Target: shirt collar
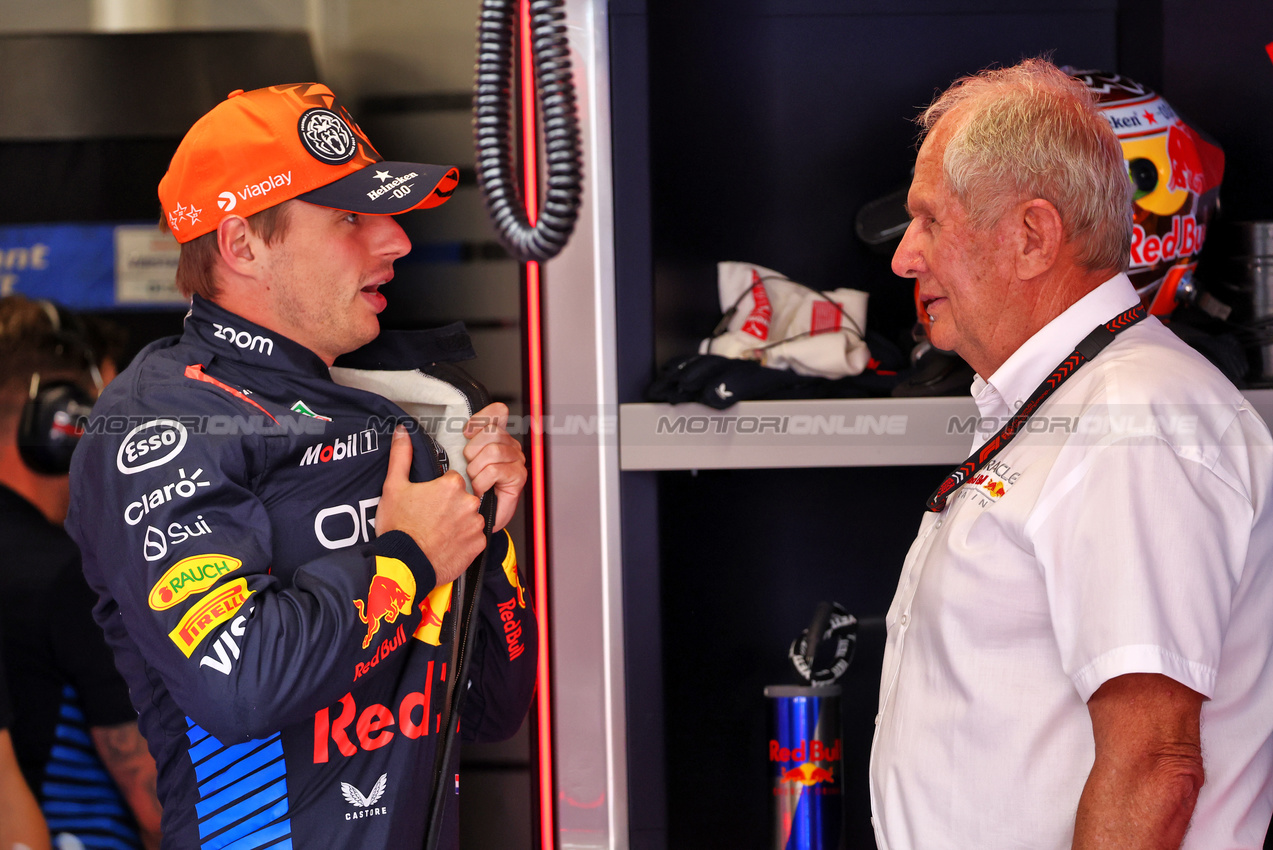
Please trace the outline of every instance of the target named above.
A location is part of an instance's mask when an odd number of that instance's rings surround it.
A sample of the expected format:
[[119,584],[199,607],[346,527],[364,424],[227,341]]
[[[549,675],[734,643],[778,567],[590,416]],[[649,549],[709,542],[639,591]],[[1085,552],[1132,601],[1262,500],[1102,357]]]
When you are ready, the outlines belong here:
[[1094,328],[1140,303],[1140,298],[1127,276],[1120,272],[1081,298],[1028,339],[987,380],[977,375],[970,390],[983,417],[1002,416],[1016,411],[1039,385],[1076,347]]
[[218,359],[239,362],[249,366],[310,374],[325,378],[331,377],[326,364],[309,349],[275,332],[251,322],[196,294],[192,298],[191,312],[186,317],[183,338],[187,341],[197,340],[200,346],[212,350]]

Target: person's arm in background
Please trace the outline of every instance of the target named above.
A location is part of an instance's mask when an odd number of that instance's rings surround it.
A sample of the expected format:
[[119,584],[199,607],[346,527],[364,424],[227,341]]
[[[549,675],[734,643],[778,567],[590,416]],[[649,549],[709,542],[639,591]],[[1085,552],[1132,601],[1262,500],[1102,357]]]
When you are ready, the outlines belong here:
[[57,564],[60,571],[56,583],[60,589],[48,612],[60,625],[53,633],[53,647],[58,667],[75,690],[95,747],[100,759],[135,818],[144,847],[148,850],[159,850],[161,807],[157,798],[157,768],[137,725],[137,714],[130,700],[127,684],[115,668],[113,655],[92,615],[92,608],[98,599],[88,586],[81,571],[78,548],[67,538],[65,549],[48,552],[50,568]]
[[161,806],[157,798],[157,772],[155,763],[135,721],[112,726],[91,728],[91,736],[101,759],[136,818],[144,847],[148,850],[158,850],[161,838]]
[[12,719],[7,682],[4,667],[0,662],[0,850],[51,850],[50,835],[47,825],[33,793],[27,784],[19,766],[8,729]]
[[0,850],[51,850],[50,833],[33,794],[24,779],[17,762],[8,729],[0,729]]

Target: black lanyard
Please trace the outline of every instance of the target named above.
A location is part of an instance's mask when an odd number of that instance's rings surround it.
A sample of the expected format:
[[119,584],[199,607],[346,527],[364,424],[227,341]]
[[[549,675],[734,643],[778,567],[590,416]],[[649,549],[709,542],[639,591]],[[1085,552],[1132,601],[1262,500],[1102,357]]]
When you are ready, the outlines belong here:
[[949,496],[974,474],[1000,453],[1022,429],[1028,419],[1057,388],[1086,362],[1094,358],[1122,331],[1145,318],[1148,313],[1142,305],[1137,305],[1096,328],[1081,341],[1076,348],[1036,389],[1017,412],[1000,430],[958,467],[950,473],[929,498],[926,505],[928,511],[939,512],[943,510]]

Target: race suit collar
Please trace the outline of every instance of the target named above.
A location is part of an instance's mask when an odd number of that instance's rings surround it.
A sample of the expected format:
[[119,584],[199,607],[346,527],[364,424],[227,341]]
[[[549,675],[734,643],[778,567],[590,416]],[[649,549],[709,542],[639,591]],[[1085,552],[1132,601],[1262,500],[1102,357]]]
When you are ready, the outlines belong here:
[[265,328],[195,294],[192,298],[191,310],[185,320],[184,340],[189,341],[197,340],[221,359],[236,361],[255,367],[303,373],[329,379],[330,375],[326,364],[312,351],[287,337]]
[[340,367],[373,370],[397,370],[418,368],[433,363],[453,363],[472,359],[476,357],[469,334],[461,321],[435,328],[410,330],[385,330],[374,340],[361,348],[337,358],[334,365]]

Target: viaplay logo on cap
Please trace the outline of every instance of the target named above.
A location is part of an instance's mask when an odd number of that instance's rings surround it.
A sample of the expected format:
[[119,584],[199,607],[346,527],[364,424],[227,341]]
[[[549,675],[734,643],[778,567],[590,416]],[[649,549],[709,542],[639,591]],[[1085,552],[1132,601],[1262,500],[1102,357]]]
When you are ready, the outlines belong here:
[[357,141],[352,131],[337,113],[329,109],[318,107],[307,110],[302,114],[298,122],[298,133],[303,146],[313,156],[322,162],[333,165],[342,165],[352,160],[357,151]]

